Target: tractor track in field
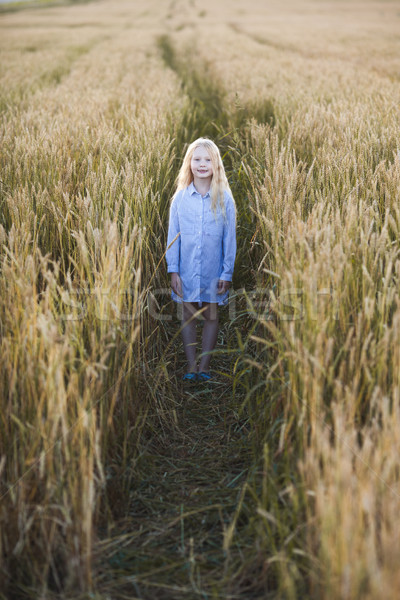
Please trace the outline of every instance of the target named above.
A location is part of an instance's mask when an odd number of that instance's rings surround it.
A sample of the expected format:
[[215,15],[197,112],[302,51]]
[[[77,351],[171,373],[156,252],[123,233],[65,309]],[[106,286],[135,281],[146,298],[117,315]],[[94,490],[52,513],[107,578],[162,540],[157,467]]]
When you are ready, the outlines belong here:
[[[224,552],[224,543],[237,526],[238,511],[251,464],[251,449],[246,421],[237,412],[233,404],[230,384],[220,380],[211,383],[184,388],[179,384],[179,398],[176,405],[176,429],[154,431],[137,463],[137,486],[132,486],[128,513],[117,524],[113,537],[116,541],[115,547],[110,543],[108,560],[109,564],[108,578],[113,571],[118,577],[118,593],[134,594],[137,598],[152,600],[211,598],[213,590],[219,588],[219,598],[260,598],[245,577],[241,581],[240,570],[235,582],[226,578],[225,573],[232,573],[232,561],[239,560],[240,551]],[[234,584],[235,594],[229,591]],[[238,595],[238,588],[244,591]]]

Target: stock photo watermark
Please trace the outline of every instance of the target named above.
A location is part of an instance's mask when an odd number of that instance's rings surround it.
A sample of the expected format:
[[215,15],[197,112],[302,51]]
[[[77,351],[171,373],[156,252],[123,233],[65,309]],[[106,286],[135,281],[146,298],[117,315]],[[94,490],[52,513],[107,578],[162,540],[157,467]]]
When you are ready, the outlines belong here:
[[[90,316],[102,321],[117,320],[128,322],[141,318],[146,314],[156,321],[170,321],[176,318],[182,320],[182,303],[172,301],[170,287],[157,288],[141,294],[137,288],[118,290],[97,287],[91,288],[87,287],[67,292],[61,299],[59,319],[65,321],[80,321]],[[251,290],[231,288],[224,307],[231,321],[243,313],[255,319],[262,320],[300,321],[305,319],[314,320],[328,317],[338,321],[339,305],[339,297],[332,288],[312,289],[289,288],[278,291],[273,288],[258,287]],[[215,295],[215,302],[220,299]]]

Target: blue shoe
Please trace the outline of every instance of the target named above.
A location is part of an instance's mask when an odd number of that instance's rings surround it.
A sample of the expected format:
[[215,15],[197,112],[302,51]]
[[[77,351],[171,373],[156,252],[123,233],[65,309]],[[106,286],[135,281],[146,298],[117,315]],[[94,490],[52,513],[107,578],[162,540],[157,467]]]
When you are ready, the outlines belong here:
[[186,373],[182,378],[182,381],[194,382],[197,381],[197,373],[191,372],[190,373]]
[[197,381],[201,382],[205,382],[211,380],[212,378],[211,374],[208,372],[199,372],[197,375]]

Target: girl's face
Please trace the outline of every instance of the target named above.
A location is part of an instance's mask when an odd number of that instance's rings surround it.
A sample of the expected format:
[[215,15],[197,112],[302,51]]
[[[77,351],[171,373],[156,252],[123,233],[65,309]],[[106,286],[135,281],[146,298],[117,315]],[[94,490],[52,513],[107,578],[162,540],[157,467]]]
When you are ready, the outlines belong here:
[[213,170],[211,157],[206,147],[204,146],[198,146],[194,151],[192,156],[191,163],[191,170],[195,180],[198,179],[202,180],[207,179],[211,179],[213,174]]

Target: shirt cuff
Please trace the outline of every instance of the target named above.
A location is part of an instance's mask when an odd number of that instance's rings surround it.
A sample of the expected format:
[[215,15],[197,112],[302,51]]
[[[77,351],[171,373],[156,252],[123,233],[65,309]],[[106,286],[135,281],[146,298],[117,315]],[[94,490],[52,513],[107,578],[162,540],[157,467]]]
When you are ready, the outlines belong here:
[[231,282],[232,280],[232,276],[228,274],[220,274],[222,275],[218,278],[222,281],[226,281]]
[[169,265],[167,269],[167,272],[170,273],[175,273],[173,272],[179,273],[179,266],[177,265]]

